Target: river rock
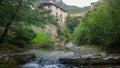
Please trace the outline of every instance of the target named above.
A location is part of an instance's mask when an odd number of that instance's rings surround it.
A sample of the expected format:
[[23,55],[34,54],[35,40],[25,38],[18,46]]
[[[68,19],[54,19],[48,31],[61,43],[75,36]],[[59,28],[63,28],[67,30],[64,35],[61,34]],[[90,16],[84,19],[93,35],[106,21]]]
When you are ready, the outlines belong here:
[[0,56],[0,65],[1,63],[0,68],[9,68],[7,67],[12,68],[13,68],[13,67],[26,62],[28,59],[35,58],[35,54],[23,54],[19,53],[21,54],[4,54]]
[[76,45],[70,42],[71,43],[68,43],[65,47],[70,50],[74,52],[77,56],[79,56],[84,59],[89,58],[102,58],[101,54],[96,50],[92,48],[88,48],[80,46],[76,46]]

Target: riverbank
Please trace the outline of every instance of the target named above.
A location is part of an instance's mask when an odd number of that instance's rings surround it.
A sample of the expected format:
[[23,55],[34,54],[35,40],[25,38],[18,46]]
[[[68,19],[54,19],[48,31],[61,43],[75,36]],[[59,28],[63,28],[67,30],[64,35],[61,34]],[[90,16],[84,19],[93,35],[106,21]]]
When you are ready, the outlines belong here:
[[0,68],[19,68],[17,66],[20,64],[25,62],[27,58],[27,57],[31,57],[29,56],[33,54],[28,55],[29,54],[20,54],[25,51],[26,51],[26,49],[17,47],[17,46],[10,44],[0,44]]
[[[52,45],[53,47],[49,49],[45,49],[38,47],[41,45],[37,43],[38,44],[25,45],[27,46],[31,46],[30,48],[19,50],[17,51],[13,49],[17,47],[10,47],[6,49],[6,53],[4,52],[5,50],[3,47],[3,52],[1,49],[1,58],[0,56],[1,61],[2,61],[4,62],[0,62],[2,64],[0,68],[5,68],[6,66],[10,68],[11,67],[18,66],[22,64],[26,64],[28,63],[29,65],[29,62],[26,63],[26,61],[31,60],[33,59],[28,59],[31,55],[35,58],[34,61],[40,62],[38,63],[36,64],[42,66],[41,65],[41,63],[45,63],[49,62],[50,63],[54,63],[51,65],[56,65],[56,62],[61,64],[66,65],[79,66],[77,67],[81,66],[79,64],[87,65],[87,67],[90,63],[92,65],[97,64],[101,64],[103,65],[108,64],[113,65],[111,64],[119,65],[120,56],[114,56],[106,54],[101,53],[100,51],[94,48],[85,47],[81,46],[76,46],[75,44],[71,43],[65,44],[67,45],[59,44]],[[24,52],[24,54],[18,53],[20,52]],[[8,46],[6,45],[2,46],[4,47]],[[10,48],[11,50],[9,53]],[[33,63],[35,64],[37,63]],[[42,67],[44,68],[44,66]],[[14,67],[16,68],[18,67]],[[31,62],[30,63],[31,65]]]
[[[93,58],[93,56],[85,58],[86,57],[82,57],[76,54],[76,52],[70,51],[70,50],[66,52],[64,51],[59,50],[57,51],[50,51],[34,50],[30,50],[25,53],[35,53],[36,57],[35,59],[31,61],[31,60],[25,64],[21,66],[23,67],[21,68],[28,68],[30,67],[35,68],[33,67],[42,68],[73,68],[77,67],[80,68],[78,67],[83,68],[92,68],[90,67],[95,68],[102,68],[100,67],[105,68],[110,68],[108,67],[116,68],[118,67],[119,68],[119,65],[120,59],[116,57],[109,57],[111,56],[107,57],[103,57],[105,58],[101,57],[101,59],[99,56],[99,58],[94,56]],[[61,67],[64,66],[66,67]]]
[[14,45],[8,44],[0,44],[0,55],[5,54],[11,54],[23,52],[26,50],[24,48],[20,48]]

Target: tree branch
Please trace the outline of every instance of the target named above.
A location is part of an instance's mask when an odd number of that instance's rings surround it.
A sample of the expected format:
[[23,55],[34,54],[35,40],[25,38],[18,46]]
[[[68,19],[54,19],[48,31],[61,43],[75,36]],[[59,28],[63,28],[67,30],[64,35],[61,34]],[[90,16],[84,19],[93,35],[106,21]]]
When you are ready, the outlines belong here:
[[19,0],[18,5],[16,8],[15,12],[12,14],[9,20],[10,21],[6,23],[5,28],[2,35],[1,34],[0,40],[0,44],[3,43],[4,40],[8,32],[9,28],[12,23],[12,22],[15,18],[16,14],[19,10],[22,4],[22,0]]

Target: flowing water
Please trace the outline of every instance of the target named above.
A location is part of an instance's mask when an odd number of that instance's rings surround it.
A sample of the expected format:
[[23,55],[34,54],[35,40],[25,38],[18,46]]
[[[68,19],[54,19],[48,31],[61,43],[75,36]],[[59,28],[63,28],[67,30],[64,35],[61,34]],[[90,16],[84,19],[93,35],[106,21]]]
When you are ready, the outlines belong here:
[[61,64],[55,63],[50,63],[49,65],[49,61],[52,62],[50,60],[48,61],[43,64],[37,63],[34,61],[27,63],[24,65],[22,65],[22,68],[66,68],[66,66]]
[[21,68],[67,68],[67,66],[59,63],[58,60],[61,58],[69,58],[74,56],[74,52],[70,52],[58,51],[50,52],[35,50],[31,50],[25,53],[35,53],[36,54],[36,58],[34,59],[29,60],[26,64],[22,65],[21,64]]
[[26,52],[27,54],[30,53],[35,53],[36,54],[36,58],[34,59],[28,60],[26,64],[20,66],[20,68],[120,68],[120,66],[114,66],[110,65],[104,66],[106,65],[100,66],[83,66],[81,65],[80,67],[76,67],[71,65],[68,65],[60,64],[58,60],[61,58],[76,58],[77,57],[78,58],[80,56],[75,56],[74,52],[70,52],[58,51],[48,51],[50,52],[46,51],[48,52],[44,51],[35,50],[31,50]]

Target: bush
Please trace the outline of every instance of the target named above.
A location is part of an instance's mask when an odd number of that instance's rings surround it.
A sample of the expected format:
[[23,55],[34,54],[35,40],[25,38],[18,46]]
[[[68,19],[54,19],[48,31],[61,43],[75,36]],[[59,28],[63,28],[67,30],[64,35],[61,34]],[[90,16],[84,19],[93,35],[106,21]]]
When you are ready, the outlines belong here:
[[33,43],[40,43],[40,47],[43,48],[51,48],[55,41],[55,38],[49,36],[44,32],[37,32],[36,35],[36,37],[30,41]]
[[102,47],[109,51],[110,52],[118,52],[116,53],[120,52],[120,25],[120,1],[116,0],[112,1],[114,0],[105,0],[102,2],[98,2],[97,5],[95,5],[90,11],[89,9],[89,13],[88,11],[84,17],[82,17],[82,18],[79,25],[75,30],[73,34],[73,40],[77,42],[77,43],[86,44],[99,45],[103,45],[100,47]]
[[64,28],[62,29],[63,28],[58,28],[58,32],[57,30],[58,34],[58,38],[62,41],[60,42],[68,42],[70,38],[70,34],[68,30]]

